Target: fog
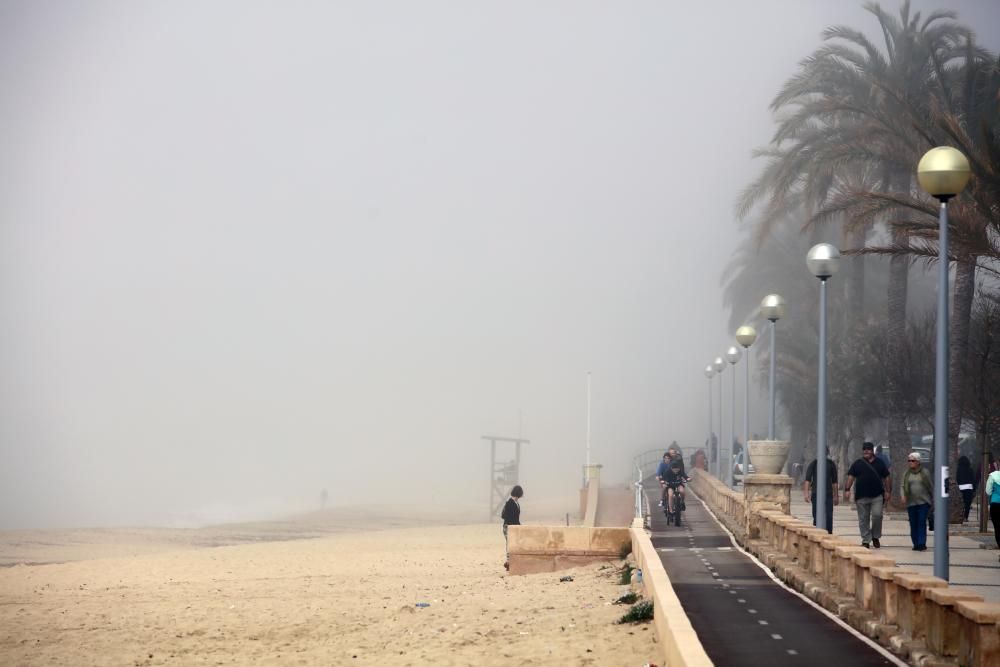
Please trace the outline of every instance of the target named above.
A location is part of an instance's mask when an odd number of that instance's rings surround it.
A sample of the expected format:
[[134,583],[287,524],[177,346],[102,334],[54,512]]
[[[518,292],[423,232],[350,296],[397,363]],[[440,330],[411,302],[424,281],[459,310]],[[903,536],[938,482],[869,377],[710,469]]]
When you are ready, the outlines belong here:
[[[626,480],[632,455],[674,441],[694,447],[707,437],[705,364],[732,343],[720,288],[723,267],[744,236],[732,213],[735,198],[757,170],[750,151],[771,139],[770,99],[831,23],[874,29],[858,2],[673,2],[7,2],[0,9],[0,528],[138,524],[178,525],[262,517],[317,507],[324,487],[331,505],[480,506],[486,511],[490,448],[480,435],[522,435],[526,516],[532,499],[572,493],[579,486],[587,432],[587,372],[593,375],[591,455],[610,481]],[[914,3],[918,9],[952,7],[973,27],[1000,25],[993,3]]]

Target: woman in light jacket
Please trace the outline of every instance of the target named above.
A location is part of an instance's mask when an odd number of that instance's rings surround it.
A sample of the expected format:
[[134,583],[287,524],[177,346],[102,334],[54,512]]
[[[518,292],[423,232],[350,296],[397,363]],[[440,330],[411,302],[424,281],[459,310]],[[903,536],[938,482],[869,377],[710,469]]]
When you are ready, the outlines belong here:
[[902,475],[901,497],[907,508],[912,542],[914,551],[926,551],[927,521],[933,496],[933,486],[930,476],[922,466],[921,457],[918,452],[912,452],[908,455],[906,472]]

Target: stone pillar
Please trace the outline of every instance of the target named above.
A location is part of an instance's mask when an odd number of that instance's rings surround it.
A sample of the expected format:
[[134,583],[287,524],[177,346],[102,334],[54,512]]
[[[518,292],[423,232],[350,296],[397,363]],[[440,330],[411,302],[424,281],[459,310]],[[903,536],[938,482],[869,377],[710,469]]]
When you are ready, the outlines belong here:
[[759,510],[776,510],[786,514],[790,514],[792,478],[782,474],[751,474],[744,477],[744,490],[746,505],[745,521],[746,539],[758,539],[760,535],[759,518]]
[[588,504],[588,491],[591,485],[598,487],[600,483],[600,472],[603,464],[585,464],[583,467],[583,477],[584,475],[583,485],[580,491],[580,506],[579,515],[582,521],[586,516],[586,512]]
[[600,475],[600,471],[603,466],[600,464],[591,464],[589,465],[584,465],[584,470],[585,482],[589,483],[590,481],[594,481],[595,483],[599,483]]

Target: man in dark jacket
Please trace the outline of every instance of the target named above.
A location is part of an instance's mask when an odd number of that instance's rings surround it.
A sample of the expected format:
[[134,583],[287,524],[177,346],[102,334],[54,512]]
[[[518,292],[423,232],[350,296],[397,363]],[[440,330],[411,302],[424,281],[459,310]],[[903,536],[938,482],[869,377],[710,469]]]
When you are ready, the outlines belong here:
[[887,467],[875,456],[873,443],[865,442],[862,447],[862,457],[852,464],[848,472],[844,493],[845,500],[849,500],[851,487],[857,482],[855,500],[862,546],[880,548],[884,504],[889,499],[891,487],[890,473]]
[[516,485],[511,490],[510,497],[505,504],[501,513],[501,517],[503,521],[503,533],[505,540],[505,557],[504,568],[509,570],[508,529],[508,525],[520,525],[520,515],[519,500],[523,495],[523,490],[520,485]]
[[[826,524],[828,532],[832,534],[833,505],[839,503],[837,468],[832,459],[827,458],[827,481],[829,485],[826,491]],[[803,485],[804,498],[806,502],[812,504],[813,525],[817,526],[816,506],[817,491],[816,487],[817,475],[817,466],[815,458],[806,469]]]

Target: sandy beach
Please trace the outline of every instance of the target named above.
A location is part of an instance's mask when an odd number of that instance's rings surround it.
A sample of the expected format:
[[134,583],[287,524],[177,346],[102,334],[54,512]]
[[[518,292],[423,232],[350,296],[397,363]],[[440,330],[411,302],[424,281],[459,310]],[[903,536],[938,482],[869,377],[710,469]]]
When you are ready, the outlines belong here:
[[[0,620],[0,663],[7,665],[329,664],[390,665],[507,665],[518,664],[637,665],[660,661],[651,625],[627,626],[613,624],[626,609],[610,604],[622,591],[615,567],[595,565],[557,573],[510,577],[502,569],[503,541],[497,524],[442,525],[415,517],[397,518],[395,527],[379,521],[380,530],[368,530],[355,512],[351,523],[299,520],[193,530],[20,531],[0,534]],[[569,573],[573,582],[558,581]]]

